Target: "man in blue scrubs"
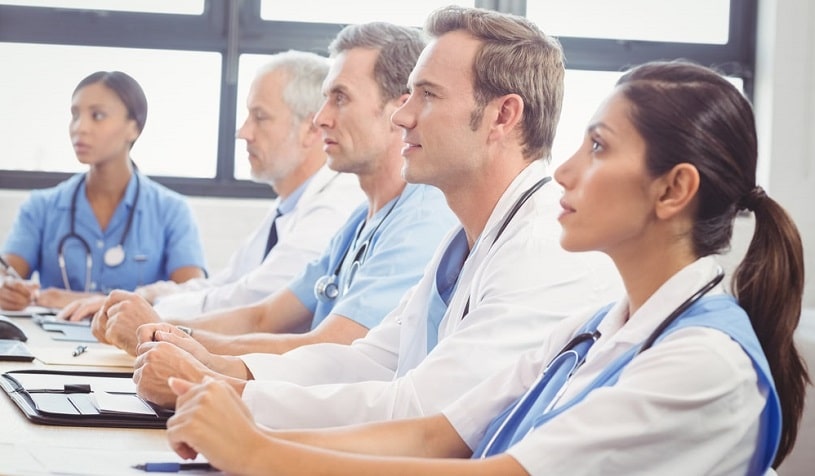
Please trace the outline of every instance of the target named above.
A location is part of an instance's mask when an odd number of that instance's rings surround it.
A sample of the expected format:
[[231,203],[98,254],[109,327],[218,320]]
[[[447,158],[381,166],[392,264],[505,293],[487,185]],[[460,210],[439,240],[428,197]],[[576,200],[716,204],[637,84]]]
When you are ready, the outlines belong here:
[[[407,99],[407,78],[426,41],[419,30],[381,23],[347,27],[331,45],[333,62],[323,86],[325,102],[314,118],[314,125],[320,129],[330,169],[356,174],[368,200],[356,210],[343,228],[335,235],[323,256],[310,264],[284,289],[255,304],[185,320],[182,325],[193,330],[193,336],[213,353],[238,355],[250,352],[281,353],[302,345],[320,342],[347,344],[364,335],[395,307],[404,293],[418,281],[442,238],[455,224],[456,220],[439,189],[427,185],[407,184],[401,176],[403,143],[400,129],[391,123],[390,117]],[[158,317],[146,301],[131,293],[115,291],[93,320],[94,333],[101,341],[113,344],[136,354],[136,329],[140,324],[158,321]]]

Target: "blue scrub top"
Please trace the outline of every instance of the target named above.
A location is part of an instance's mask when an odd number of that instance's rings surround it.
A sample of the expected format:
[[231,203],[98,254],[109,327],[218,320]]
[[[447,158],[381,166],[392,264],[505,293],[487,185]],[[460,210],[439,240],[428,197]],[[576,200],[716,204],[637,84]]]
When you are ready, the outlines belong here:
[[[359,206],[332,239],[325,253],[307,266],[303,273],[294,279],[288,287],[305,306],[314,313],[312,329],[316,328],[330,313],[342,315],[370,329],[379,323],[387,313],[395,308],[406,291],[417,283],[443,237],[459,222],[450,210],[442,193],[432,186],[409,184],[399,196],[380,209],[356,238],[368,212],[367,202]],[[344,260],[337,280],[341,294],[334,301],[320,301],[315,294],[315,285],[321,277],[333,274],[341,260]],[[345,290],[354,259],[360,245],[368,240],[368,250]]]
[[[3,253],[18,255],[27,261],[32,271],[38,272],[41,287],[65,288],[58,260],[58,245],[71,228],[71,201],[78,186],[74,231],[90,246],[92,259],[90,292],[108,292],[114,289],[132,290],[139,286],[162,280],[168,280],[172,272],[181,267],[195,266],[205,270],[205,262],[197,226],[183,196],[164,187],[136,171],[131,178],[123,199],[117,207],[107,229],[103,232],[94,215],[85,193],[83,174],[78,174],[52,188],[33,191],[28,199],[21,207],[4,246]],[[65,242],[64,253],[70,289],[76,291],[85,291],[86,275],[86,251],[78,238],[70,238]],[[140,189],[132,224],[123,245],[126,253],[124,262],[114,267],[104,264],[104,253],[120,243],[136,198],[137,174],[139,178]]]

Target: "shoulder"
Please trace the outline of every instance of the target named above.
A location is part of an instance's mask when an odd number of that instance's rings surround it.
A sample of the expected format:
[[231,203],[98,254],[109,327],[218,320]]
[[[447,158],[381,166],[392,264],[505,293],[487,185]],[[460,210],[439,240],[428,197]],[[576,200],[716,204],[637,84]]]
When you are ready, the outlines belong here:
[[185,204],[187,199],[184,195],[172,190],[143,174],[139,173],[138,178],[140,182],[141,192],[145,198],[150,201],[156,201],[162,204],[165,207],[168,203],[177,206]]
[[33,190],[23,206],[25,207],[40,206],[46,206],[52,209],[65,208],[69,208],[74,194],[77,189],[84,174],[79,173],[52,187],[43,189]]

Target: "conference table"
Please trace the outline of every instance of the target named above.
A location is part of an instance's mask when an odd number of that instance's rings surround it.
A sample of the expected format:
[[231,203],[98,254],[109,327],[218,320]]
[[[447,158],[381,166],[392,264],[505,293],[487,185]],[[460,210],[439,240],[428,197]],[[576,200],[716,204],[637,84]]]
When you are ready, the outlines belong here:
[[[132,466],[149,462],[179,462],[183,461],[171,450],[166,438],[164,429],[111,428],[45,425],[31,422],[5,392],[0,391],[0,440],[0,475],[68,474],[94,475],[146,474]],[[31,362],[0,361],[0,374],[10,371],[32,369],[131,372],[134,359],[122,351],[106,344],[55,340],[55,333],[46,331],[30,317],[11,317],[12,321],[25,332],[28,338],[25,344],[37,358]],[[78,345],[87,345],[86,351],[73,355]],[[197,471],[183,471],[186,476]],[[210,475],[219,473],[205,472]]]

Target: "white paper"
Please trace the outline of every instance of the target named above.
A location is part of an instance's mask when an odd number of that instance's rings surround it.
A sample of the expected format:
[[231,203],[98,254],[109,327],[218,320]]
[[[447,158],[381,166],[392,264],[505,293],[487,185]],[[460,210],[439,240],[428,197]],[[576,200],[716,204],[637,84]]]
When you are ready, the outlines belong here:
[[[60,447],[31,444],[17,445],[19,450],[27,451],[47,473],[66,475],[124,475],[128,474],[141,475],[151,474],[133,468],[134,465],[150,462],[191,462],[183,460],[172,451],[155,451],[135,450],[131,448],[119,450],[101,449],[96,449],[84,447]],[[182,475],[189,476],[203,474],[214,476],[223,473],[215,472],[185,470]],[[207,462],[200,457],[194,462]],[[41,470],[35,474],[42,474]]]
[[118,394],[103,392],[94,392],[92,395],[92,400],[97,408],[102,413],[125,413],[134,414],[155,415],[155,411],[140,398],[134,394]]

